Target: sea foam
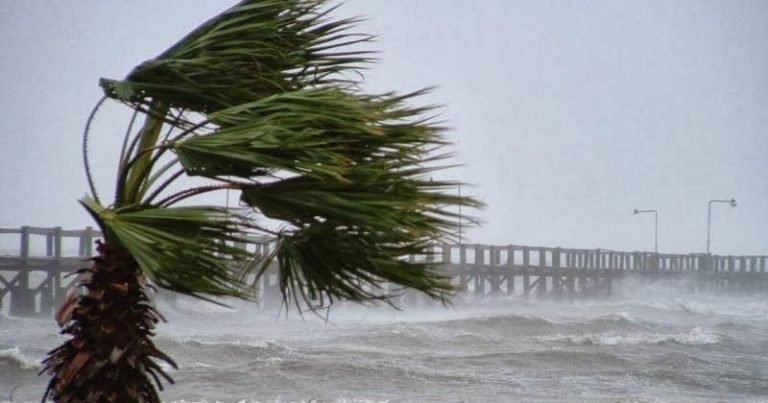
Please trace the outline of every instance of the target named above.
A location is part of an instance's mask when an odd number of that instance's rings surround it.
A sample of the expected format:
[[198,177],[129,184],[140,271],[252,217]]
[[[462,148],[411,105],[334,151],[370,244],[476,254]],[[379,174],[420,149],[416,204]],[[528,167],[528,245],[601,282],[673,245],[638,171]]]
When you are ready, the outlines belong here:
[[722,339],[719,335],[713,332],[703,330],[699,327],[694,327],[689,332],[683,333],[650,333],[644,332],[625,334],[610,332],[594,334],[578,335],[565,335],[559,334],[552,336],[546,336],[538,337],[537,340],[544,341],[565,342],[582,345],[614,346],[619,345],[658,344],[671,342],[686,345],[702,345],[719,343]]
[[41,359],[26,355],[17,347],[12,347],[14,348],[0,350],[0,361],[9,361],[24,370],[37,370],[42,368]]

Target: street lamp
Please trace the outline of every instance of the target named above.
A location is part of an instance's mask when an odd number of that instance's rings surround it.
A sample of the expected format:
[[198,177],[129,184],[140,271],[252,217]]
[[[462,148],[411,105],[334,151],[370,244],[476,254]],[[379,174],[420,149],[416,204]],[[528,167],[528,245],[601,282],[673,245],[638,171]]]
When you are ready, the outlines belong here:
[[709,200],[708,205],[707,231],[707,248],[706,250],[707,254],[710,254],[710,238],[711,230],[710,232],[711,226],[711,208],[713,203],[728,203],[732,207],[737,207],[736,199],[732,198],[728,200]]
[[657,210],[648,209],[642,210],[638,209],[634,209],[633,214],[636,215],[642,213],[653,213],[654,215],[654,250],[658,255],[658,214]]
[[[459,201],[458,208],[459,219],[458,224],[459,245],[462,245],[462,220],[463,222],[462,212],[461,201]],[[462,196],[461,191],[461,182],[457,181],[456,182],[456,183],[458,191],[458,196],[460,200]]]

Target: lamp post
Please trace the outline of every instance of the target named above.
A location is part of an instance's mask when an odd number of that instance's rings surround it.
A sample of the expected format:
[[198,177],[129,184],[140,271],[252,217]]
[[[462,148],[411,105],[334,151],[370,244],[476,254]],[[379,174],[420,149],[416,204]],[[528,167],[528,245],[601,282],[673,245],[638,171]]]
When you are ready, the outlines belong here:
[[706,252],[709,256],[710,252],[710,245],[711,241],[710,237],[711,231],[711,208],[713,203],[728,203],[732,207],[737,207],[736,199],[732,198],[728,200],[722,200],[714,199],[708,201],[707,236],[707,243]]
[[[463,220],[461,203],[460,201],[458,205],[458,210],[459,218],[458,225],[459,245],[462,245],[462,222]],[[457,181],[456,182],[456,183],[458,191],[458,196],[460,200],[462,196],[461,191],[461,182]]]
[[633,214],[636,215],[642,213],[654,213],[654,252],[658,254],[658,214],[657,210],[651,209],[634,209]]

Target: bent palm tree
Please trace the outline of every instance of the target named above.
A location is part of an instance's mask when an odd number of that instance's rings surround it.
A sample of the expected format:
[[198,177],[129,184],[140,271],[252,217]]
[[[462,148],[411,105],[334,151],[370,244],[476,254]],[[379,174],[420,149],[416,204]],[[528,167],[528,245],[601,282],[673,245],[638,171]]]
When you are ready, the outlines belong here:
[[[442,157],[434,151],[446,144],[439,128],[425,115],[433,109],[407,106],[408,101],[422,92],[400,96],[393,94],[368,95],[358,89],[355,73],[370,61],[367,52],[345,49],[370,38],[348,32],[356,20],[330,20],[323,0],[263,0],[242,2],[204,24],[155,59],[140,64],[122,80],[101,80],[105,95],[93,112],[108,98],[122,103],[135,110],[120,156],[113,200],[100,199],[85,161],[92,195],[80,200],[105,235],[91,266],[79,272],[78,288],[59,311],[56,319],[70,339],[49,354],[44,365],[51,378],[46,394],[61,402],[160,401],[154,386],[162,387],[161,378],[171,381],[159,363],[176,364],[150,341],[155,325],[162,319],[145,292],[149,284],[200,298],[219,296],[251,297],[244,280],[246,274],[262,275],[272,260],[279,263],[280,284],[285,302],[319,307],[340,299],[359,302],[386,301],[393,295],[381,284],[391,283],[416,289],[440,300],[451,291],[451,284],[427,263],[403,261],[404,254],[424,253],[426,247],[453,234],[460,219],[449,210],[452,205],[479,206],[473,199],[443,193],[456,182],[429,180],[428,175]],[[223,191],[239,191],[242,209],[194,205],[189,201],[197,196]],[[252,243],[256,234],[274,236],[277,245],[267,256],[258,256],[237,245]],[[180,180],[191,175],[207,180],[205,185],[184,188]],[[284,223],[277,229],[266,228],[255,220],[262,216]],[[142,127],[133,130],[134,119],[143,115]],[[92,115],[84,135],[86,146]]]

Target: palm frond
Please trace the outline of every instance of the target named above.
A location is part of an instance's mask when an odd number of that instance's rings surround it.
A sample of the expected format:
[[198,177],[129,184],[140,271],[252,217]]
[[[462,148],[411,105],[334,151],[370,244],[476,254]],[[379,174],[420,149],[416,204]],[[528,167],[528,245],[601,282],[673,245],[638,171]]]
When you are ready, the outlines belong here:
[[[363,168],[355,171],[348,182],[323,181],[309,177],[297,177],[243,188],[241,201],[256,208],[268,217],[289,222],[299,227],[314,222],[331,220],[340,225],[359,225],[383,231],[406,231],[420,236],[425,233],[437,238],[453,231],[455,223],[440,206],[452,206],[479,207],[479,203],[468,197],[461,197],[434,190],[441,184],[420,180],[396,173],[376,171],[365,172]],[[454,184],[445,183],[443,187]]]
[[[454,187],[456,183],[425,181],[391,172],[377,170],[378,177],[371,175],[367,178],[350,177],[348,182],[323,181],[306,176],[293,178],[243,189],[242,201],[256,208],[265,216],[291,223],[292,229],[283,231],[274,251],[280,269],[281,285],[286,299],[304,299],[312,305],[318,305],[338,299],[362,302],[389,299],[403,287],[415,288],[434,298],[443,299],[450,290],[450,284],[431,263],[405,261],[405,256],[424,254],[427,247],[447,240],[456,234],[460,220],[465,226],[474,220],[448,210],[448,206],[480,207],[480,203],[468,197],[454,196],[444,192],[445,188]],[[391,283],[397,289],[380,289],[380,283]],[[355,170],[355,174],[368,175],[365,171]]]
[[131,254],[146,275],[158,286],[174,291],[198,297],[227,295],[249,298],[249,292],[242,281],[241,268],[254,256],[243,246],[252,242],[247,236],[248,226],[243,217],[223,208],[202,206],[188,207],[124,209],[107,209],[94,204],[94,200],[83,200],[84,204],[93,215],[97,216],[107,239],[116,242]]
[[280,266],[280,283],[286,303],[307,304],[312,308],[324,307],[336,300],[348,300],[362,303],[382,300],[388,301],[406,286],[423,292],[431,297],[445,301],[453,290],[450,280],[438,272],[433,265],[425,262],[410,262],[402,259],[408,254],[424,253],[424,248],[429,245],[428,240],[408,240],[409,236],[400,237],[396,236],[397,231],[381,232],[368,231],[364,228],[353,228],[338,226],[331,222],[313,224],[280,236],[274,254]]
[[159,56],[138,66],[123,81],[103,80],[101,84],[108,96],[125,101],[147,104],[149,99],[161,100],[175,107],[181,107],[200,112],[208,112],[247,102],[277,93],[313,86],[335,83],[344,78],[339,73],[361,69],[370,61],[370,55],[365,51],[342,51],[338,49],[369,40],[369,36],[347,32],[357,19],[327,20],[323,9],[325,0],[248,0],[242,2],[202,25]]
[[428,150],[446,144],[440,135],[442,128],[427,121],[414,121],[431,108],[412,109],[405,106],[405,101],[423,92],[397,98],[390,94],[375,96],[362,95],[331,88],[320,88],[284,93],[216,112],[210,115],[211,121],[220,125],[220,129],[208,135],[189,137],[172,145],[188,174],[211,177],[234,176],[249,179],[256,173],[265,174],[280,170],[296,174],[333,177],[341,181],[348,173],[367,161],[384,160],[413,163],[422,162]]

